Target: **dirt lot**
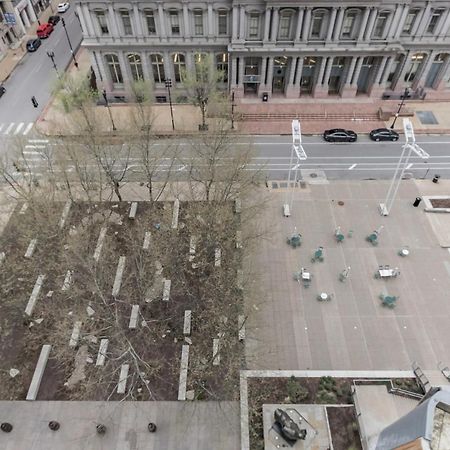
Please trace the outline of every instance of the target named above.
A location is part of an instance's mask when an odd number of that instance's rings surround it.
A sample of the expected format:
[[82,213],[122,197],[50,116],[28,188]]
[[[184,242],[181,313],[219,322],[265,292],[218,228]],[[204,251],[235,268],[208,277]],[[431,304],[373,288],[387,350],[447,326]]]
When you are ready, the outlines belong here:
[[[171,229],[173,203],[139,202],[136,219],[128,219],[130,203],[73,203],[64,229],[58,227],[64,204],[51,202],[36,209],[28,208],[25,214],[19,214],[22,204],[18,206],[0,239],[0,248],[6,255],[0,275],[0,336],[2,344],[0,351],[0,400],[21,400],[25,398],[42,344],[52,344],[52,350],[38,396],[42,400],[70,399],[99,400],[110,399],[177,400],[181,345],[187,343],[183,333],[184,311],[192,310],[191,348],[187,388],[195,390],[196,399],[234,399],[238,390],[238,370],[243,352],[238,339],[238,315],[242,313],[242,294],[236,286],[236,269],[240,263],[240,254],[235,245],[235,233],[240,219],[233,213],[231,204],[227,204],[216,214],[218,224],[210,224],[202,203],[181,203],[178,230]],[[31,318],[25,315],[24,311],[39,273],[46,276]],[[127,257],[119,294],[113,297],[112,290],[120,255]],[[115,393],[122,364],[130,364],[126,396]],[[100,339],[110,339],[105,367],[95,366]],[[219,366],[212,366],[212,338],[224,335]],[[81,334],[75,349],[68,346],[75,321],[82,321]],[[132,305],[139,305],[138,327],[134,331],[128,327]],[[93,258],[101,229],[107,230],[98,264]],[[162,302],[163,279],[171,280],[170,301]],[[37,238],[36,250],[31,258],[23,258],[30,241]],[[195,234],[197,241],[194,259],[189,261],[190,239]],[[69,289],[61,290],[68,270],[74,271]],[[66,385],[74,373],[76,359],[81,378]],[[146,231],[152,233],[148,250],[142,248]],[[214,267],[216,248],[220,248],[222,265]],[[14,379],[8,374],[12,367],[21,372]]]
[[446,198],[448,199],[430,199],[431,205],[432,203],[433,208],[450,208],[450,198]]

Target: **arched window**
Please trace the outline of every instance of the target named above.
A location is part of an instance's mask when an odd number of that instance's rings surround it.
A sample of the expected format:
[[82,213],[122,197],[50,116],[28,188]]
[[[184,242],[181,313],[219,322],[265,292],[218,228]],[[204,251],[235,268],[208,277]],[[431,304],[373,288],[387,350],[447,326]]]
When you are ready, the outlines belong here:
[[105,57],[106,64],[108,65],[109,69],[110,77],[113,84],[122,84],[123,82],[123,78],[119,61],[118,56],[114,54],[106,54]]
[[294,12],[289,9],[283,9],[280,13],[279,25],[278,34],[278,39],[283,40],[288,40],[292,38],[292,25]]
[[228,53],[222,53],[216,55],[216,67],[217,71],[221,72],[223,76],[222,81],[224,82],[228,82]]
[[182,72],[186,69],[185,56],[180,53],[176,53],[172,55],[175,79],[176,82],[181,82],[182,74]]
[[128,59],[131,71],[132,77],[134,81],[139,81],[144,79],[144,75],[143,74],[141,56],[138,54],[128,54]]
[[325,9],[318,9],[313,11],[312,21],[311,24],[310,37],[313,39],[323,39],[325,36],[325,30],[327,25],[328,19],[328,11]]
[[164,83],[165,79],[165,74],[163,56],[159,54],[152,54],[151,56],[150,54],[151,67],[152,65],[153,78],[155,83]]
[[450,56],[446,53],[441,53],[436,55],[432,63],[428,73],[426,76],[425,87],[429,87],[431,88],[435,87],[435,83],[440,81],[444,75],[442,72],[442,68],[444,67],[444,63]]
[[412,55],[409,69],[407,72],[404,77],[404,81],[412,83],[414,80],[420,66],[426,58],[426,54],[424,53],[416,53]]
[[361,11],[357,9],[350,9],[346,11],[344,19],[341,30],[341,38],[346,39],[351,39],[355,38],[356,34],[358,21]]

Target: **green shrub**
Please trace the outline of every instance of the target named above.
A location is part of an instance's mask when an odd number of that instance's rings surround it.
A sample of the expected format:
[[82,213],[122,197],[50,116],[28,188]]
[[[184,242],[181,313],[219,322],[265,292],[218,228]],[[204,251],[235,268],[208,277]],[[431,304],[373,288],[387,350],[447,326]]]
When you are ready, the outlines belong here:
[[319,403],[328,403],[332,404],[337,403],[337,396],[333,391],[329,391],[325,389],[322,389],[317,392],[316,401]]
[[319,390],[323,388],[327,390],[332,390],[335,388],[336,384],[336,382],[334,378],[329,376],[324,376],[320,378],[319,383]]
[[290,399],[292,403],[299,403],[305,400],[309,395],[308,389],[301,385],[299,381],[297,381],[295,377],[291,376],[287,383],[287,392]]

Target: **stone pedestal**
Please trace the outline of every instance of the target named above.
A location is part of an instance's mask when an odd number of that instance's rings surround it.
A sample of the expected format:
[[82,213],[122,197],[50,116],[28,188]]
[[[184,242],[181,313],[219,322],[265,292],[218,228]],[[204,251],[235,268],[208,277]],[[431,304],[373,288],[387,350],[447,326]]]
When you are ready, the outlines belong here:
[[294,86],[291,86],[286,88],[285,94],[287,98],[299,98],[300,94],[299,92],[299,88]]
[[320,85],[316,85],[313,91],[313,97],[316,98],[327,98],[328,96],[328,86]]
[[374,98],[381,99],[383,95],[386,91],[386,88],[383,86],[373,86],[370,91],[370,97]]
[[341,92],[341,97],[344,98],[353,98],[356,96],[357,88],[356,86],[349,85],[345,85]]

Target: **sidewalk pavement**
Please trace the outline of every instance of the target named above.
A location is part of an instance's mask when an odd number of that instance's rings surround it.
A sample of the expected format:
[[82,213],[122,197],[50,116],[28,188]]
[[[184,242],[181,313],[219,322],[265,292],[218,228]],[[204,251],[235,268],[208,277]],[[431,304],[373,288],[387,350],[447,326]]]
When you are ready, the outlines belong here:
[[[350,101],[339,99],[331,100],[303,99],[295,104],[292,99],[274,98],[268,103],[262,103],[260,99],[243,99],[236,104],[234,129],[237,134],[265,134],[270,135],[291,134],[291,119],[300,118],[303,134],[321,134],[326,128],[341,128],[352,129],[359,133],[366,133],[375,128],[391,126],[393,118],[385,122],[379,119],[379,108],[395,113],[398,107],[398,101],[379,101],[362,97],[358,97]],[[173,104],[175,132],[172,128],[170,109],[169,104],[153,104],[152,109],[152,128],[156,135],[181,135],[198,133],[198,125],[202,122],[199,108],[185,104]],[[404,109],[414,114],[411,118],[416,134],[450,134],[450,102],[407,102]],[[110,103],[111,119],[107,108],[102,105],[94,107],[94,115],[101,130],[108,135],[112,133],[112,120],[117,130],[116,135],[129,134],[133,127],[133,104]],[[52,99],[42,113],[37,124],[37,130],[46,135],[56,135],[76,133],[76,120],[73,114],[66,114],[56,100]],[[68,73],[75,76],[90,76],[90,56],[82,46],[77,54],[79,69],[70,64]],[[416,113],[420,111],[433,113],[437,124],[428,125],[422,123]],[[212,117],[207,120],[212,128],[219,119]],[[402,131],[402,119],[396,122],[395,130]]]
[[[0,84],[8,79],[14,70],[16,66],[20,64],[27,52],[26,47],[26,42],[30,39],[36,37],[36,30],[39,25],[37,21],[31,25],[27,32],[16,44],[16,48],[7,49],[6,55],[0,62]],[[56,14],[56,7],[60,0],[52,0],[49,6],[39,17],[40,22],[44,23],[48,20],[49,16]]]

